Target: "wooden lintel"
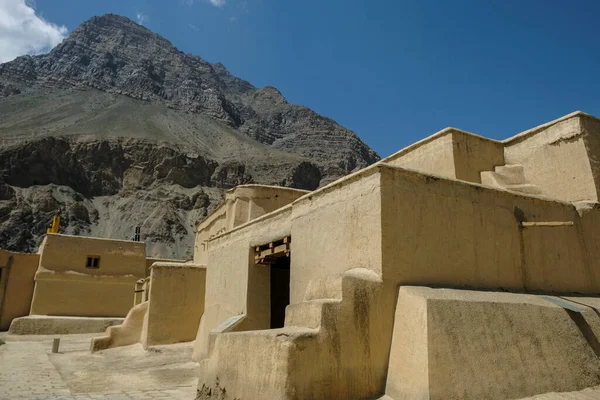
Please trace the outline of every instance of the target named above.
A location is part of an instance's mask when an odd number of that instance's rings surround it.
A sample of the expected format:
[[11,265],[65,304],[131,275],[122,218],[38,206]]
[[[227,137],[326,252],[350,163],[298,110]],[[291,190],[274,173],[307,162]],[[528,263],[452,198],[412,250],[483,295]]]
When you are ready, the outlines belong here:
[[574,222],[570,221],[560,221],[558,222],[523,222],[521,223],[522,227],[526,228],[529,227],[557,227],[570,226],[574,226]]
[[254,247],[255,251],[255,264],[268,265],[276,262],[277,258],[284,256],[290,257],[291,248],[290,250],[291,237],[290,236],[262,245]]

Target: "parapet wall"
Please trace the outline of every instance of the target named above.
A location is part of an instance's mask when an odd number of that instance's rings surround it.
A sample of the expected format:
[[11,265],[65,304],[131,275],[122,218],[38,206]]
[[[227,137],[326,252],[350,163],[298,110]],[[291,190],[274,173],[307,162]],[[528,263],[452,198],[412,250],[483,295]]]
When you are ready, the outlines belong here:
[[598,201],[600,197],[600,120],[583,112],[576,112],[521,133],[502,142],[486,138],[454,128],[447,128],[407,147],[381,161],[386,164],[414,169],[422,172],[474,183],[481,183],[481,173],[506,165],[523,166],[525,184],[538,188],[544,196],[565,201]]
[[447,128],[406,148],[384,159],[381,163],[413,169],[453,179],[457,179],[475,183],[481,183],[480,172],[493,170],[495,166],[504,165],[504,148],[503,143],[454,128]]
[[289,204],[308,192],[303,190],[272,186],[258,185],[242,185],[228,191],[224,202],[198,226],[195,240],[194,255],[194,263],[206,265],[208,258],[208,243],[212,238],[236,227]]
[[506,163],[523,165],[527,181],[538,186],[547,197],[568,201],[578,201],[587,200],[598,201],[600,197],[600,133],[600,123],[596,118],[580,112],[576,112],[560,119],[522,133],[504,141]]
[[504,289],[514,291],[540,291],[562,293],[574,292],[592,294],[600,292],[600,250],[597,242],[600,237],[600,208],[591,205],[578,210],[573,204],[507,192],[422,174],[396,167],[382,167],[383,277],[397,285],[430,285],[484,289]]
[[149,257],[147,258],[146,259],[146,269],[145,276],[148,277],[150,276],[151,268],[154,263],[177,263],[181,264],[187,262],[184,260],[177,260],[173,259],[157,258]]
[[145,348],[155,345],[168,344],[191,341],[195,339],[201,318],[204,312],[206,270],[205,266],[191,264],[169,263],[158,263],[153,264],[151,271],[150,286],[151,286],[147,312],[144,319],[141,340]]

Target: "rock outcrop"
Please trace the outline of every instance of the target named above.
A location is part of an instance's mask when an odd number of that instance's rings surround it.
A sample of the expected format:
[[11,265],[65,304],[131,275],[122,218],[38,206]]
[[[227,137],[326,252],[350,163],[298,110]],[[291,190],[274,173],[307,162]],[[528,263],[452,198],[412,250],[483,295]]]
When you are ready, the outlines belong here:
[[258,88],[230,74],[222,64],[212,64],[196,56],[182,53],[167,40],[124,17],[108,15],[92,18],[74,30],[68,38],[46,55],[21,57],[0,66],[0,145],[0,248],[33,251],[53,214],[61,213],[63,232],[128,239],[136,226],[140,226],[153,256],[183,257],[190,254],[194,225],[221,200],[223,189],[246,183],[276,184],[310,190],[378,160],[378,156],[352,132],[305,107],[289,104],[278,90],[272,87]]

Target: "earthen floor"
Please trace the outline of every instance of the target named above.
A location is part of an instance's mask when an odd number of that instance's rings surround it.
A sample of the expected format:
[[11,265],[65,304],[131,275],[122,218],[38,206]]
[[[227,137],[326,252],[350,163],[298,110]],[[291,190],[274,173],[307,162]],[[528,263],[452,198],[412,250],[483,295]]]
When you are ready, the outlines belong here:
[[[191,400],[195,398],[197,375],[197,365],[190,361],[192,347],[191,343],[168,346],[161,346],[145,352],[139,344],[92,354],[88,351],[91,338],[98,335],[62,335],[59,353],[51,354],[52,343],[54,336],[17,336],[0,333],[0,338],[7,343],[0,346],[0,400],[115,400],[160,399]],[[531,400],[585,400],[600,399],[600,386],[579,392],[567,393],[551,393],[527,398]]]
[[51,354],[53,336],[17,336],[0,333],[0,338],[7,343],[0,346],[0,399],[56,400],[61,399],[69,400],[78,399],[84,400],[99,399],[121,400],[144,399],[163,399],[190,400],[194,399],[197,380],[197,365],[190,361],[192,343],[157,347],[147,352],[142,349],[141,344],[90,354],[89,349],[91,338],[98,335],[62,335],[58,354]]

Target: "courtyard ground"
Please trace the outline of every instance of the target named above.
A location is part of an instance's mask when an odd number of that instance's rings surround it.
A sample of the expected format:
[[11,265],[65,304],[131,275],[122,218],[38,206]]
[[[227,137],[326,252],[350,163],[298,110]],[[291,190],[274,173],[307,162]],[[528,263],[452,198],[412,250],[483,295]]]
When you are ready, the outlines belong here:
[[192,347],[191,343],[157,347],[145,352],[139,344],[100,352],[93,354],[89,353],[91,338],[99,335],[61,335],[59,353],[51,354],[53,336],[19,336],[0,333],[0,339],[7,343],[0,346],[0,399],[56,400],[61,399],[69,400],[78,399],[85,400],[96,399],[119,400],[146,399],[160,399],[191,400],[195,398],[197,378],[197,364],[190,361]]
[[[195,398],[197,378],[197,364],[191,362],[192,343],[155,347],[145,352],[139,344],[90,354],[89,349],[91,339],[99,334],[48,336],[19,336],[0,333],[0,340],[7,342],[0,346],[0,400],[115,400],[160,399],[191,400]],[[579,392],[565,393],[551,393],[532,397],[527,400],[600,400],[600,386]],[[53,337],[61,337],[59,353],[51,354]]]

